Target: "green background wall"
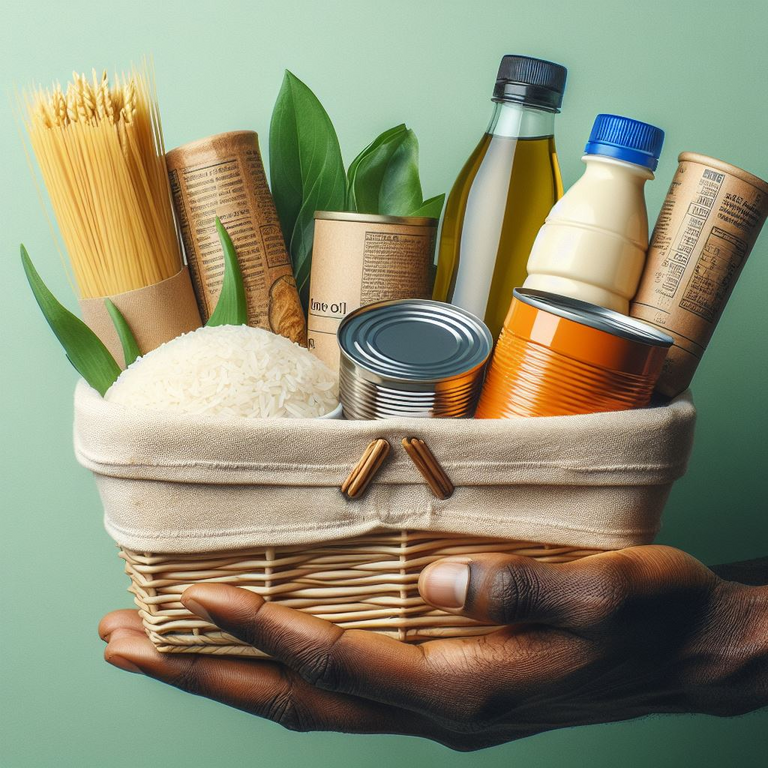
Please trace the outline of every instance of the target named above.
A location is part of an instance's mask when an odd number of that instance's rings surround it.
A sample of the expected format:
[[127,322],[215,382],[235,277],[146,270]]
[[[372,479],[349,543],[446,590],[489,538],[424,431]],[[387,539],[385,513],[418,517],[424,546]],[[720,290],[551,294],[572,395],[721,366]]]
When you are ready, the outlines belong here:
[[[581,174],[580,154],[596,112],[618,112],[663,126],[668,134],[656,181],[648,186],[649,211],[654,219],[682,149],[712,154],[768,177],[768,101],[766,95],[768,4],[761,0],[724,5],[705,1],[617,2],[551,0],[291,2],[51,2],[21,0],[4,4],[0,32],[0,84],[10,97],[14,85],[68,78],[71,69],[120,68],[150,52],[154,58],[167,147],[221,131],[253,127],[266,143],[269,118],[284,68],[290,68],[316,90],[336,124],[347,162],[381,130],[406,120],[420,138],[426,194],[447,190],[484,128],[490,112],[489,98],[500,56],[510,51],[553,59],[570,68],[563,114],[558,118],[557,142],[567,186]],[[557,732],[481,753],[463,756],[427,742],[407,738],[292,734],[241,713],[106,666],[95,626],[105,611],[131,605],[115,547],[102,528],[99,501],[91,477],[74,462],[71,446],[72,389],[76,379],[34,304],[19,267],[18,244],[23,240],[53,290],[74,305],[25,161],[8,99],[0,103],[0,340],[0,466],[2,473],[0,552],[0,766],[4,768],[235,765],[375,767],[389,765],[442,766],[755,766],[763,764],[768,712],[730,720],[685,715]],[[762,235],[696,379],[694,391],[700,414],[695,452],[688,475],[673,491],[661,539],[712,563],[768,555],[765,476],[768,238]]]

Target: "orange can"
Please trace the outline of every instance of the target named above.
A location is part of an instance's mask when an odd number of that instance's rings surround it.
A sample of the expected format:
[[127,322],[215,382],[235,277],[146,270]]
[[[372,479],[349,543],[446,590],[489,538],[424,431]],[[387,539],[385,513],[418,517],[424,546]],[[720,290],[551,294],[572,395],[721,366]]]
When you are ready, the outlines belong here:
[[516,288],[484,385],[475,418],[500,418],[565,415],[624,410],[646,406],[649,402],[668,350],[673,343],[672,338],[645,323],[607,309],[569,298],[534,290]]

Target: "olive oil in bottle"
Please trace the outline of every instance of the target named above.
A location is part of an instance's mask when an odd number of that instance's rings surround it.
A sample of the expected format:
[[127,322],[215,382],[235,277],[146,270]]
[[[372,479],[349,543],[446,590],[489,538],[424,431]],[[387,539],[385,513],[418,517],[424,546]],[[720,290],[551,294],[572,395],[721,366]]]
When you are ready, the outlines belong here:
[[560,65],[520,56],[504,56],[494,91],[494,112],[488,130],[458,176],[447,201],[441,235],[434,298],[456,304],[484,319],[494,337],[498,336],[510,304],[513,288],[522,286],[526,276],[526,264],[534,240],[552,206],[564,194],[554,143],[554,120],[562,101],[566,72]]

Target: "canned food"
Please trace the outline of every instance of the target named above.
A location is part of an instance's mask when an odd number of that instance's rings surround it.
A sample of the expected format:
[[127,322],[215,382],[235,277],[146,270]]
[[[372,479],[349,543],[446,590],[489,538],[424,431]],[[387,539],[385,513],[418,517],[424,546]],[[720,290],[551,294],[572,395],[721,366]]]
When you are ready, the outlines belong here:
[[668,192],[653,234],[642,279],[630,309],[631,315],[670,334],[674,340],[656,387],[657,392],[669,397],[677,395],[689,386],[738,278],[768,216],[768,182],[725,162],[699,154],[685,152],[679,155],[679,165]]
[[340,398],[346,419],[383,419],[401,417],[432,418],[460,418],[472,416],[479,398],[485,366],[492,348],[493,340],[487,327],[471,313],[455,306],[430,300],[407,299],[379,302],[357,309],[346,316],[338,328],[338,341],[341,353],[340,378]]
[[276,210],[267,182],[256,133],[252,131],[233,131],[190,142],[167,153],[166,158],[173,201],[196,296],[203,322],[208,320],[218,300],[224,277],[224,258],[215,227],[215,216],[219,217],[233,240],[242,276],[247,306],[248,325],[271,331],[306,346],[305,318]]
[[672,338],[650,326],[614,311],[573,299],[530,289],[515,289],[513,299],[489,369],[476,414],[477,418],[508,418],[516,416],[554,416],[625,410],[648,405],[668,350],[673,342]]
[[437,219],[421,217],[399,217],[363,214],[317,211],[315,215],[313,248],[308,316],[308,348],[334,371],[339,369],[339,349],[335,336],[341,319],[349,312],[362,306],[384,301],[412,298],[430,298],[432,293],[431,277]]

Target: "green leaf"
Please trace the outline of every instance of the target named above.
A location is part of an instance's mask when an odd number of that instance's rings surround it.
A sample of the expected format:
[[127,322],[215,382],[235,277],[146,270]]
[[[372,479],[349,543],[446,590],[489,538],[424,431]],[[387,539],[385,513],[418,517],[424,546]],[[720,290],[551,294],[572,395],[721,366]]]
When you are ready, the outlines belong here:
[[122,348],[126,367],[132,364],[141,354],[139,347],[129,325],[120,311],[114,303],[109,298],[105,298],[105,305],[118,335]]
[[291,241],[291,252],[294,275],[302,305],[306,313],[308,309],[310,279],[314,229],[314,214],[316,210],[329,210],[325,206],[318,208],[311,198],[303,204],[296,222]]
[[426,217],[439,219],[442,211],[445,199],[445,194],[441,194],[424,201],[420,207],[409,214],[410,216],[419,217]]
[[242,276],[234,245],[227,231],[217,215],[215,222],[224,255],[224,275],[221,291],[216,306],[205,327],[227,325],[243,325],[247,323],[247,308],[245,292]]
[[379,194],[379,213],[383,215],[407,216],[422,205],[423,198],[419,175],[418,160],[419,152],[418,141],[413,131],[408,129],[407,133],[394,153],[386,169]]
[[312,91],[287,70],[274,108],[270,125],[269,146],[271,188],[283,232],[293,265],[294,273],[305,310],[308,302],[310,264],[314,227],[314,212],[320,210],[343,210],[346,197],[346,178],[338,138],[328,115]]
[[45,285],[34,267],[24,246],[21,245],[21,259],[25,273],[36,300],[48,323],[62,345],[71,363],[82,377],[103,396],[121,373],[121,369],[105,346],[87,325],[61,305]]
[[353,212],[379,214],[379,195],[383,179],[393,155],[409,132],[403,123],[382,133],[353,160],[348,171],[348,188],[346,210]]

